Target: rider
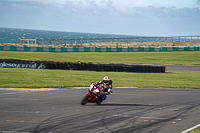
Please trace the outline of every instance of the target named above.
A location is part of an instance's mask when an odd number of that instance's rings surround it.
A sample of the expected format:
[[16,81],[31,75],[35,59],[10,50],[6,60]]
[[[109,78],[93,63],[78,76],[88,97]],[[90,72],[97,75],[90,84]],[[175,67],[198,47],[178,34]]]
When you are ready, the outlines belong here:
[[104,84],[103,85],[104,91],[105,93],[104,94],[108,93],[106,94],[108,94],[112,92],[111,88],[112,90],[112,80],[109,80],[111,79],[107,76],[105,76],[102,81],[97,82],[96,85]]
[[[109,80],[111,79],[107,76],[105,76],[102,81],[100,81],[92,84],[94,85],[93,89],[99,88],[97,87],[101,84],[103,84],[103,92],[102,90],[99,94],[99,97],[102,97],[99,99],[106,99],[106,96],[104,95],[108,95],[113,92],[112,91],[111,88],[112,90],[112,80]],[[93,98],[92,96],[92,98],[91,101]]]

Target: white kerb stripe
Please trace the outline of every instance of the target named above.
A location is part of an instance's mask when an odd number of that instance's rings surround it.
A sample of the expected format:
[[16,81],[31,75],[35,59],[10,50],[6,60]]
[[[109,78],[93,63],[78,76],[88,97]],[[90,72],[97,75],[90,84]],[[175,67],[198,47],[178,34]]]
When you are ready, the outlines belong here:
[[182,132],[179,133],[187,133],[199,127],[200,127],[200,124],[199,124],[195,126],[186,130]]

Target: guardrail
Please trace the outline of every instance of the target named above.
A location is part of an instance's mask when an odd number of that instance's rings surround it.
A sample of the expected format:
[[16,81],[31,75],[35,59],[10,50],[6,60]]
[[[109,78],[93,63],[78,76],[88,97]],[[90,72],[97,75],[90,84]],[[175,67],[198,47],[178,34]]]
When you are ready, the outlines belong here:
[[52,45],[69,44],[80,44],[89,43],[87,44],[94,43],[120,43],[127,43],[134,42],[138,43],[147,42],[158,42],[162,41],[166,42],[175,41],[200,41],[200,37],[198,36],[174,36],[172,37],[139,37],[121,38],[91,38],[83,39],[85,38],[79,39],[20,39],[20,44],[31,44],[48,45]]

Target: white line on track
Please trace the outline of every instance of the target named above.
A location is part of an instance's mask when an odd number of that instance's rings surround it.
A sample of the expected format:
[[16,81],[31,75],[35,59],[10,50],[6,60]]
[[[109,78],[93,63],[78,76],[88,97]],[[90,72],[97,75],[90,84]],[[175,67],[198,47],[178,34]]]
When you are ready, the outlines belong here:
[[199,127],[200,127],[200,124],[197,125],[184,131],[180,132],[181,133],[187,133]]

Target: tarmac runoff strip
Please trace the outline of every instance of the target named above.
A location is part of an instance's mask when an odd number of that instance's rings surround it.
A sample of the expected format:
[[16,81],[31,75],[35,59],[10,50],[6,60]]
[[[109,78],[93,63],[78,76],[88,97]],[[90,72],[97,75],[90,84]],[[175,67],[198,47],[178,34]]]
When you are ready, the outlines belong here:
[[186,133],[190,132],[195,129],[199,127],[200,127],[200,124],[199,124],[195,126],[186,130],[182,132],[179,133]]

